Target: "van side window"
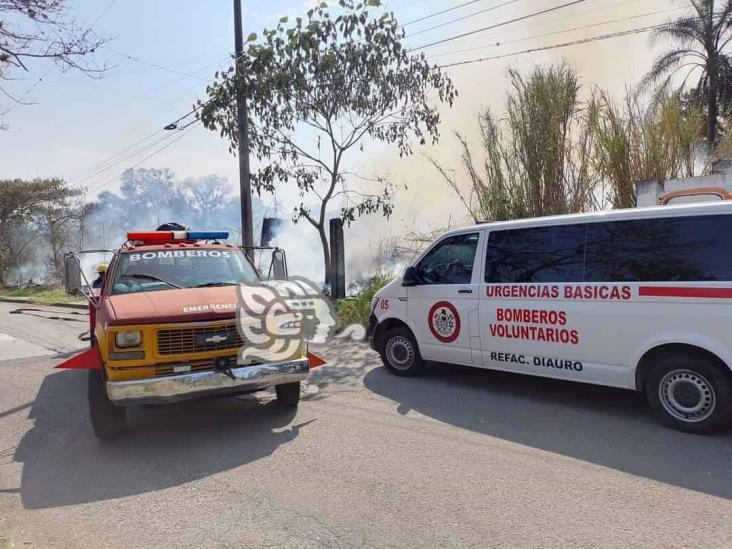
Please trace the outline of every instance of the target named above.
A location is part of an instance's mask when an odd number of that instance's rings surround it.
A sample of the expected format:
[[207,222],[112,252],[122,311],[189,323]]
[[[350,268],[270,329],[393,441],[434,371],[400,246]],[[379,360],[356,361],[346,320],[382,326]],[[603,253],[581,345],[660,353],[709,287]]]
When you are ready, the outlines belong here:
[[423,257],[417,266],[417,273],[423,284],[470,284],[472,276],[473,265],[479,237],[479,233],[471,233],[457,235],[444,239],[439,243]]
[[732,259],[727,240],[732,232],[732,215],[642,219],[588,224],[585,280],[590,282],[671,281],[732,281]]
[[586,225],[582,224],[538,227],[523,229],[491,231],[489,235],[486,262],[485,281],[489,283],[524,283],[569,282],[582,281],[584,258]]

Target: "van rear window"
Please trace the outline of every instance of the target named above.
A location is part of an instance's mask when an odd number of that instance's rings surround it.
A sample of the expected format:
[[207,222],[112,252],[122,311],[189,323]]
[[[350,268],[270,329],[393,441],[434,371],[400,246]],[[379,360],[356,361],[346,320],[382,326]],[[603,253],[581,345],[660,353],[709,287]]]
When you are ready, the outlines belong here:
[[595,282],[732,281],[732,256],[729,252],[727,240],[732,233],[732,215],[640,219],[498,231],[492,231],[489,236],[486,260],[485,280],[489,283]]
[[732,281],[732,255],[729,250],[729,239],[732,234],[732,215],[632,220],[588,224],[585,281],[614,282],[643,281]]

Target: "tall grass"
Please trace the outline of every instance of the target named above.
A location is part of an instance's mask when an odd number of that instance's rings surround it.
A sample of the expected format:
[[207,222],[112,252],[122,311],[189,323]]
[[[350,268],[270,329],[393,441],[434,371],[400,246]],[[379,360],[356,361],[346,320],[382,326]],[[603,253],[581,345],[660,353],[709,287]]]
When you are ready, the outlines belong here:
[[[478,114],[480,151],[475,153],[462,133],[456,133],[461,152],[461,165],[467,177],[467,185],[451,170],[445,168],[433,159],[429,160],[461,200],[476,222],[579,212],[604,207],[608,204],[617,208],[636,206],[635,183],[650,180],[663,181],[670,178],[693,176],[696,170],[695,161],[703,135],[704,117],[702,111],[676,93],[660,93],[646,102],[629,90],[621,104],[614,102],[607,92],[595,90],[586,101],[581,99],[581,87],[575,71],[563,64],[550,67],[536,67],[526,77],[514,70],[509,71],[511,88],[507,96],[505,118],[498,120],[488,108]],[[732,151],[732,140],[720,145],[720,156],[724,145]]]
[[628,91],[622,106],[614,102],[607,92],[599,92],[595,100],[598,114],[595,118],[593,130],[595,134],[594,168],[605,184],[608,202],[615,208],[632,207],[636,206],[635,182],[653,180],[661,182],[670,178],[693,176],[695,172],[695,156],[703,135],[704,117],[700,110],[683,106],[678,94],[667,94],[656,97],[647,105],[643,105],[638,96]]
[[463,134],[455,133],[461,148],[461,164],[468,177],[469,185],[467,192],[453,174],[434,160],[429,160],[461,199],[475,220],[497,220],[578,212],[595,206],[596,174],[590,169],[594,135],[589,129],[588,117],[593,115],[579,100],[580,84],[574,71],[565,64],[546,68],[537,66],[526,78],[514,69],[509,71],[511,86],[506,102],[506,119],[499,121],[488,108],[478,114],[482,154],[475,155]]

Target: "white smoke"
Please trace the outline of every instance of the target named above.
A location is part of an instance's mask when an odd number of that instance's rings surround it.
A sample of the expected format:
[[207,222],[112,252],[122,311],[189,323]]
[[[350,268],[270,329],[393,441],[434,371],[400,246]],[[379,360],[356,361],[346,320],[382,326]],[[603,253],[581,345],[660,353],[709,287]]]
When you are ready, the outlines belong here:
[[324,282],[324,270],[323,251],[317,231],[305,222],[293,223],[287,220],[278,227],[269,245],[282,248],[286,252],[289,274],[306,278],[322,286]]

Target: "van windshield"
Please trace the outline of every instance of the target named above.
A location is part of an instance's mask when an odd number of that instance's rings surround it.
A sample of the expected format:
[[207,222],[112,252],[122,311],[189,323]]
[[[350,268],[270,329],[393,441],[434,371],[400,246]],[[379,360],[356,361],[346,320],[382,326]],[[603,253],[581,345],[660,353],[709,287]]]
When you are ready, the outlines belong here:
[[118,294],[186,288],[224,286],[258,281],[258,275],[241,250],[235,249],[215,249],[197,248],[195,249],[168,249],[125,253],[121,255],[114,277],[111,293]]

